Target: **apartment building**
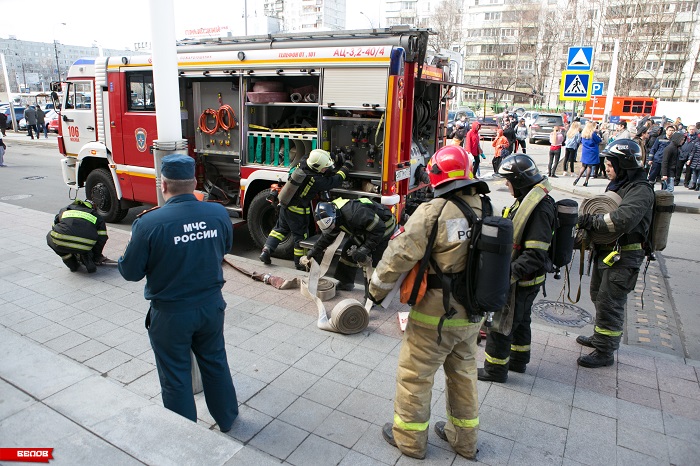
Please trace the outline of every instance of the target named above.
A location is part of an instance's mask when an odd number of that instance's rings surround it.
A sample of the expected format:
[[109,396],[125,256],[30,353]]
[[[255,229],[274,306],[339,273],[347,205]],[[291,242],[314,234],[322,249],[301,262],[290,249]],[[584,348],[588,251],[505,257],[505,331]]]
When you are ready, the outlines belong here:
[[318,30],[343,30],[346,26],[345,20],[346,14],[346,0],[265,0],[264,5],[265,15],[281,19],[283,26],[282,31],[287,32]]
[[[619,44],[616,95],[645,95],[667,100],[700,102],[700,63],[698,59],[700,44],[700,14],[698,1],[681,0],[674,2],[655,0],[644,2],[636,0],[465,0],[463,12],[464,42],[464,78],[467,83],[497,88],[529,92],[536,91],[538,96],[533,103],[548,107],[562,106],[558,99],[561,71],[565,69],[568,47],[580,45],[594,46],[593,78],[608,87],[616,40]],[[520,103],[505,94],[487,96],[505,104]],[[484,94],[466,91],[463,100],[478,101]]]
[[[44,91],[49,90],[49,82],[67,78],[66,74],[69,68],[78,58],[98,56],[100,51],[97,45],[90,47],[68,45],[57,42],[51,43],[17,40],[13,35],[6,39],[0,39],[0,53],[4,53],[10,89],[12,93]],[[136,52],[123,50],[103,49],[103,55],[132,55]]]

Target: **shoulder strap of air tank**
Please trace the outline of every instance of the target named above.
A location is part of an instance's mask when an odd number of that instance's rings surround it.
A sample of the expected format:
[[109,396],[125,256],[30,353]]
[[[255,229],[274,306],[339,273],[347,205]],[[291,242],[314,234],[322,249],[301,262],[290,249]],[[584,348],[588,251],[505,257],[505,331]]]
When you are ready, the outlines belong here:
[[427,271],[428,265],[429,265],[433,247],[437,236],[439,218],[446,203],[440,209],[433,225],[429,238],[427,247],[424,255],[420,262],[417,277],[407,303],[411,306],[415,305],[422,280],[422,278]]

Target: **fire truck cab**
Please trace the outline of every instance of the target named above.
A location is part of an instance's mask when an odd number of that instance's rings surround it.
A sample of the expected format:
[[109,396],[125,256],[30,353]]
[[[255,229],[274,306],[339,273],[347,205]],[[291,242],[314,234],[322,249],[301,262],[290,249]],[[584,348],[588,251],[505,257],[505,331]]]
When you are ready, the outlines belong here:
[[[350,158],[355,167],[347,181],[333,194],[345,197],[370,197],[393,208],[398,219],[411,212],[424,195],[429,180],[424,170],[431,155],[444,143],[448,87],[442,67],[424,64],[430,30],[404,27],[374,30],[225,38],[203,42],[186,41],[177,46],[181,130],[191,156],[197,160],[198,188],[207,193],[208,200],[223,203],[235,223],[247,221],[253,240],[261,247],[277,219],[275,209],[266,199],[272,183],[285,182],[291,168],[316,147],[329,151],[338,161]],[[102,57],[77,60],[71,67],[63,87],[59,140],[64,181],[70,188],[83,189],[109,223],[123,220],[129,208],[141,204],[157,204],[154,159],[150,149],[157,136],[152,60],[149,54],[119,57]],[[288,256],[292,247],[290,237],[278,247],[277,255]]]

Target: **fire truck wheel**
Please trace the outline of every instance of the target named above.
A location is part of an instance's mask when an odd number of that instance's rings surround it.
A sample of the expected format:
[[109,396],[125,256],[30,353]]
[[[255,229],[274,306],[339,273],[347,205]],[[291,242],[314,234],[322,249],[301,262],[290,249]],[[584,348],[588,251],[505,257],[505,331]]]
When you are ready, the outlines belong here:
[[92,200],[98,213],[102,216],[105,221],[111,223],[119,223],[128,213],[128,209],[122,209],[120,204],[112,178],[109,172],[105,169],[100,168],[92,171],[88,176],[86,182],[86,197]]
[[[251,202],[247,214],[249,232],[254,242],[259,248],[263,247],[271,230],[274,228],[277,220],[277,215],[275,207],[266,199],[271,189],[265,189],[256,195]],[[291,233],[279,244],[272,256],[283,259],[292,259],[293,255],[293,243]]]

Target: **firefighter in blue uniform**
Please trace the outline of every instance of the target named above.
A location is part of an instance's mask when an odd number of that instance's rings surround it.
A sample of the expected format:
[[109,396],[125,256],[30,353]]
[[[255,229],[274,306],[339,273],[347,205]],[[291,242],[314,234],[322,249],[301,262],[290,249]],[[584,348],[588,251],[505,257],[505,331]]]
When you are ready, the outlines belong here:
[[220,204],[199,202],[192,193],[196,184],[194,160],[189,155],[177,155],[164,156],[161,169],[164,205],[142,213],[133,223],[131,239],[118,265],[121,275],[128,281],[139,281],[146,275],[145,298],[151,301],[146,323],[161,383],[163,404],[167,408],[195,422],[197,415],[192,389],[190,349],[195,355],[201,372],[206,404],[223,433],[228,431],[238,414],[238,405],[225,350],[223,331],[225,304],[221,290],[224,284],[222,260],[231,247],[233,234],[231,221],[225,209]]

